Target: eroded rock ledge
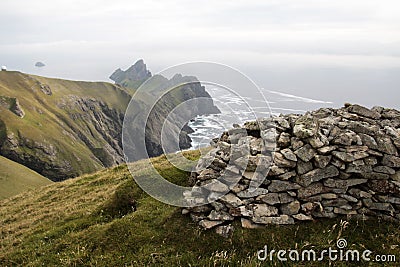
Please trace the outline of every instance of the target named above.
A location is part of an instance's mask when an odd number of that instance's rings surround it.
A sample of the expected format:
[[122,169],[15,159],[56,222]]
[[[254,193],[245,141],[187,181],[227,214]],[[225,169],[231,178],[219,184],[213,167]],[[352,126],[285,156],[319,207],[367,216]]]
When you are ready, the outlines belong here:
[[[184,209],[182,213],[189,214],[193,220],[206,229],[216,228],[217,233],[228,236],[233,229],[231,222],[239,219],[243,228],[256,228],[271,224],[293,224],[297,221],[312,220],[320,218],[331,218],[342,215],[358,217],[365,219],[374,216],[396,221],[400,221],[400,111],[378,107],[370,109],[357,105],[346,104],[344,108],[336,109],[325,108],[302,115],[283,115],[271,119],[245,123],[244,127],[238,127],[224,133],[219,140],[215,140],[214,149],[200,160],[197,167],[198,171],[192,173],[193,190],[185,193],[187,201],[194,202],[201,206]],[[221,198],[209,204],[201,205],[218,198],[219,194],[226,194]],[[252,183],[261,184],[257,189],[251,188]]]

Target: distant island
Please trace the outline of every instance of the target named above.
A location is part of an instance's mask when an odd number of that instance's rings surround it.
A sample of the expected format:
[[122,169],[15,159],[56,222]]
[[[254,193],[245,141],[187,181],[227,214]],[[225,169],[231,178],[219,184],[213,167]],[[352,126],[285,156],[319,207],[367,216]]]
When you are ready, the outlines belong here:
[[42,62],[36,62],[35,65],[35,67],[39,67],[39,68],[47,66]]

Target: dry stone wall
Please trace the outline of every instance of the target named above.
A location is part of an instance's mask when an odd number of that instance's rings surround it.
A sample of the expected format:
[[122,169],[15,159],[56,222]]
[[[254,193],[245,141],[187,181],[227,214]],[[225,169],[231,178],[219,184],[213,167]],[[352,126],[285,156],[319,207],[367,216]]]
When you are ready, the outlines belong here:
[[227,236],[233,230],[232,221],[240,220],[243,228],[256,228],[271,224],[293,224],[298,221],[313,220],[321,218],[332,218],[343,215],[359,217],[365,219],[374,216],[396,221],[400,220],[400,111],[378,107],[370,109],[357,105],[346,104],[343,108],[337,109],[324,108],[302,115],[293,114],[247,123],[242,127],[237,126],[226,132],[213,144],[214,148],[200,160],[196,170],[191,176],[191,181],[194,186],[192,190],[184,193],[188,202],[195,203],[193,207],[183,209],[183,214],[190,214],[193,220],[206,229],[215,228],[217,233]]

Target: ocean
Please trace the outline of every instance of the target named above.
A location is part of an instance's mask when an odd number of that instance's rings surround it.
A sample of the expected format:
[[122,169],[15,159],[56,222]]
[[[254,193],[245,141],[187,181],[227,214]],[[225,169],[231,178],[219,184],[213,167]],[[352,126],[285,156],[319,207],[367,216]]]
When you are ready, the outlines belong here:
[[201,115],[191,120],[188,125],[195,131],[189,135],[192,140],[192,145],[191,149],[196,149],[208,146],[213,138],[219,137],[225,131],[233,127],[233,123],[241,125],[245,122],[254,120],[264,117],[277,116],[290,113],[303,114],[308,111],[324,107],[333,107],[334,103],[330,101],[313,99],[284,93],[278,91],[261,88],[260,90],[264,98],[247,96],[241,96],[218,86],[207,85],[206,90],[214,100],[214,104],[220,109],[221,113],[219,114]]

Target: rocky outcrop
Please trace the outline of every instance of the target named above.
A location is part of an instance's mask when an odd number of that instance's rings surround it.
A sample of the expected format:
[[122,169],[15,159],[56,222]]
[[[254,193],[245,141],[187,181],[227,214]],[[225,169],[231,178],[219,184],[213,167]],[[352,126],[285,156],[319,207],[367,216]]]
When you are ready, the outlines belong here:
[[18,99],[13,97],[1,96],[0,97],[0,106],[9,110],[19,117],[22,118],[25,116],[25,113],[19,103]]
[[[75,129],[76,134],[102,163],[105,166],[111,166],[123,163],[122,138],[121,133],[124,115],[116,110],[111,108],[105,102],[89,97],[81,97],[70,95],[58,103],[58,106],[62,109],[67,111],[70,118],[81,126],[81,127]],[[107,142],[99,146],[96,142],[96,140],[104,140]],[[94,135],[95,139],[90,139],[86,137],[89,135]],[[89,129],[94,128],[94,130]]]
[[146,80],[152,76],[150,71],[147,69],[146,65],[142,59],[140,59],[133,65],[125,71],[121,70],[120,68],[115,71],[114,72],[110,77],[111,80],[118,84],[127,87],[131,87],[133,84],[136,87]]
[[[213,104],[213,100],[202,85],[195,77],[185,76],[178,74],[170,79],[158,75],[149,80],[141,89],[140,94],[136,94],[127,110],[125,120],[125,126],[129,131],[124,132],[124,138],[125,152],[128,160],[132,161],[174,152],[181,149],[186,149],[191,147],[191,140],[188,134],[193,130],[186,124],[189,120],[194,118],[198,115],[220,113],[219,109]],[[168,137],[162,141],[162,131],[163,127]],[[145,143],[145,148],[140,145]]]
[[343,215],[362,218],[376,216],[395,221],[400,221],[400,111],[378,107],[370,109],[357,105],[346,104],[344,108],[336,109],[325,108],[302,115],[291,114],[247,123],[242,127],[225,132],[214,144],[214,149],[200,160],[196,171],[191,174],[192,191],[185,192],[187,202],[198,203],[196,207],[184,209],[183,213],[189,213],[193,220],[205,229],[216,228],[217,232],[226,236],[232,231],[231,221],[240,220],[243,228],[255,228],[270,224],[291,224],[301,221],[335,217]]
[[73,167],[70,161],[65,160],[56,147],[50,143],[37,141],[27,138],[20,134],[17,136],[10,132],[7,136],[1,147],[1,154],[6,157],[27,167],[45,176],[54,181],[61,181],[65,179],[79,175],[79,171]]
[[50,96],[52,95],[52,91],[50,87],[47,85],[43,84],[39,84],[41,91],[45,94]]
[[[194,131],[186,124],[189,120],[194,118],[199,115],[220,113],[219,109],[215,106],[211,97],[195,76],[183,76],[179,74],[174,75],[170,80],[160,75],[151,76],[144,63],[143,60],[139,60],[125,72],[120,70],[115,71],[110,78],[116,82],[128,88],[138,90],[134,95],[131,106],[126,113],[125,126],[131,130],[125,133],[125,141],[127,157],[128,161],[133,161],[149,157],[158,156],[167,153],[173,153],[180,149],[187,149],[191,147],[192,140],[188,134]],[[161,132],[164,127],[168,133],[168,137],[162,144]],[[191,105],[181,105],[189,101]],[[145,134],[142,136],[143,129],[145,129]],[[174,110],[179,106],[179,111]],[[145,147],[140,146],[145,142]],[[178,137],[176,141],[174,137]]]

